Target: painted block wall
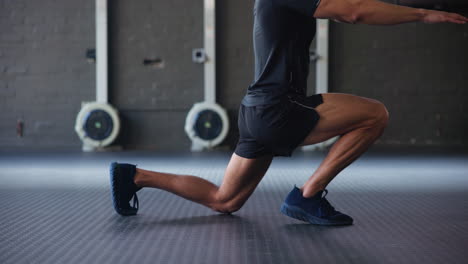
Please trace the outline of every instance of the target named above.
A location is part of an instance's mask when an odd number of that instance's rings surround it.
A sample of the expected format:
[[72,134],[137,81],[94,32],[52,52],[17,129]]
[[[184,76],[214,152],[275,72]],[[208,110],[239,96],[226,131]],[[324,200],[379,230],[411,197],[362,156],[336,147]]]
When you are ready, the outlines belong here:
[[[75,148],[81,145],[80,141],[74,131],[75,118],[81,106],[82,101],[94,100],[95,65],[86,61],[86,49],[95,47],[94,22],[94,0],[77,1],[65,0],[61,1],[49,0],[40,1],[24,0],[0,0],[0,148]],[[18,119],[24,123],[23,137],[18,137],[16,131]]]

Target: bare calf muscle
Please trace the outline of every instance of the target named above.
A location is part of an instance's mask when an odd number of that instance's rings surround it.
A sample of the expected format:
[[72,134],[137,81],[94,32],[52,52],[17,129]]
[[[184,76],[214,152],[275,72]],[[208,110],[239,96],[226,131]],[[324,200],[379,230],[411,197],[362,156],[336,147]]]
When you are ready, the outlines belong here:
[[389,117],[388,112],[383,104],[375,100],[346,94],[324,94],[324,103],[318,107],[316,109],[321,117],[316,127],[307,137],[304,141],[302,145],[314,144],[322,140],[337,136],[341,136],[331,149],[328,154],[319,167],[309,179],[301,188],[305,197],[312,197],[318,192],[324,189],[333,179],[336,175],[350,164],[366,151],[370,146],[383,132],[388,122]]

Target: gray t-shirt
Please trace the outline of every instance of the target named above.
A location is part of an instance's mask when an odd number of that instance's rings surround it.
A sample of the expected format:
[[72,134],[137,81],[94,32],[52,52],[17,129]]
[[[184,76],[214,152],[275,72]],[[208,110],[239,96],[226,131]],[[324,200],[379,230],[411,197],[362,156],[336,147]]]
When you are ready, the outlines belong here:
[[306,95],[307,78],[309,70],[309,48],[316,32],[316,21],[313,15],[318,5],[321,0],[256,0],[254,8],[254,27],[253,31],[255,62],[255,79],[249,87],[245,96],[242,101],[243,105],[250,106],[274,104],[278,102],[289,94],[295,94]]

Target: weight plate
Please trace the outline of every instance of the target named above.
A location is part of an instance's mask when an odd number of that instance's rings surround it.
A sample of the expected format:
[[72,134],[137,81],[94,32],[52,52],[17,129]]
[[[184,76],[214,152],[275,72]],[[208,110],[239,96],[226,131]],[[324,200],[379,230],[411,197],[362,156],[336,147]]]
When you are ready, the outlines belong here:
[[83,128],[87,137],[91,138],[91,139],[100,141],[104,140],[110,136],[114,127],[113,123],[112,118],[106,111],[102,110],[94,110],[89,112],[85,118],[85,121],[83,125]]
[[204,140],[212,140],[218,137],[221,133],[223,129],[223,123],[221,118],[218,113],[212,110],[204,110],[199,112],[196,119],[194,126],[195,134],[200,138]]

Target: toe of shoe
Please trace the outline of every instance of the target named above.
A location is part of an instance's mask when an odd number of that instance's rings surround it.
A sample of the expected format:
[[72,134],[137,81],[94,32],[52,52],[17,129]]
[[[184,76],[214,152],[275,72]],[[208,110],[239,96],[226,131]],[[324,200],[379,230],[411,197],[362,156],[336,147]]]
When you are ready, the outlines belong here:
[[332,218],[333,222],[344,225],[349,225],[353,223],[353,218],[345,214],[340,213],[335,215]]
[[111,197],[115,211],[119,214],[122,214],[122,208],[121,210],[122,202],[122,194],[120,190],[121,183],[118,176],[118,163],[114,162],[110,164],[109,173],[110,179]]
[[115,169],[118,165],[118,163],[116,162],[112,162],[109,167],[111,173],[113,173]]
[[120,168],[120,164],[116,162],[112,162],[110,165],[110,172],[111,192],[111,196],[113,203],[115,211],[119,214],[125,216],[136,215],[138,210],[138,209],[130,206],[129,202],[134,193],[129,189],[131,188],[125,180],[124,173]]

